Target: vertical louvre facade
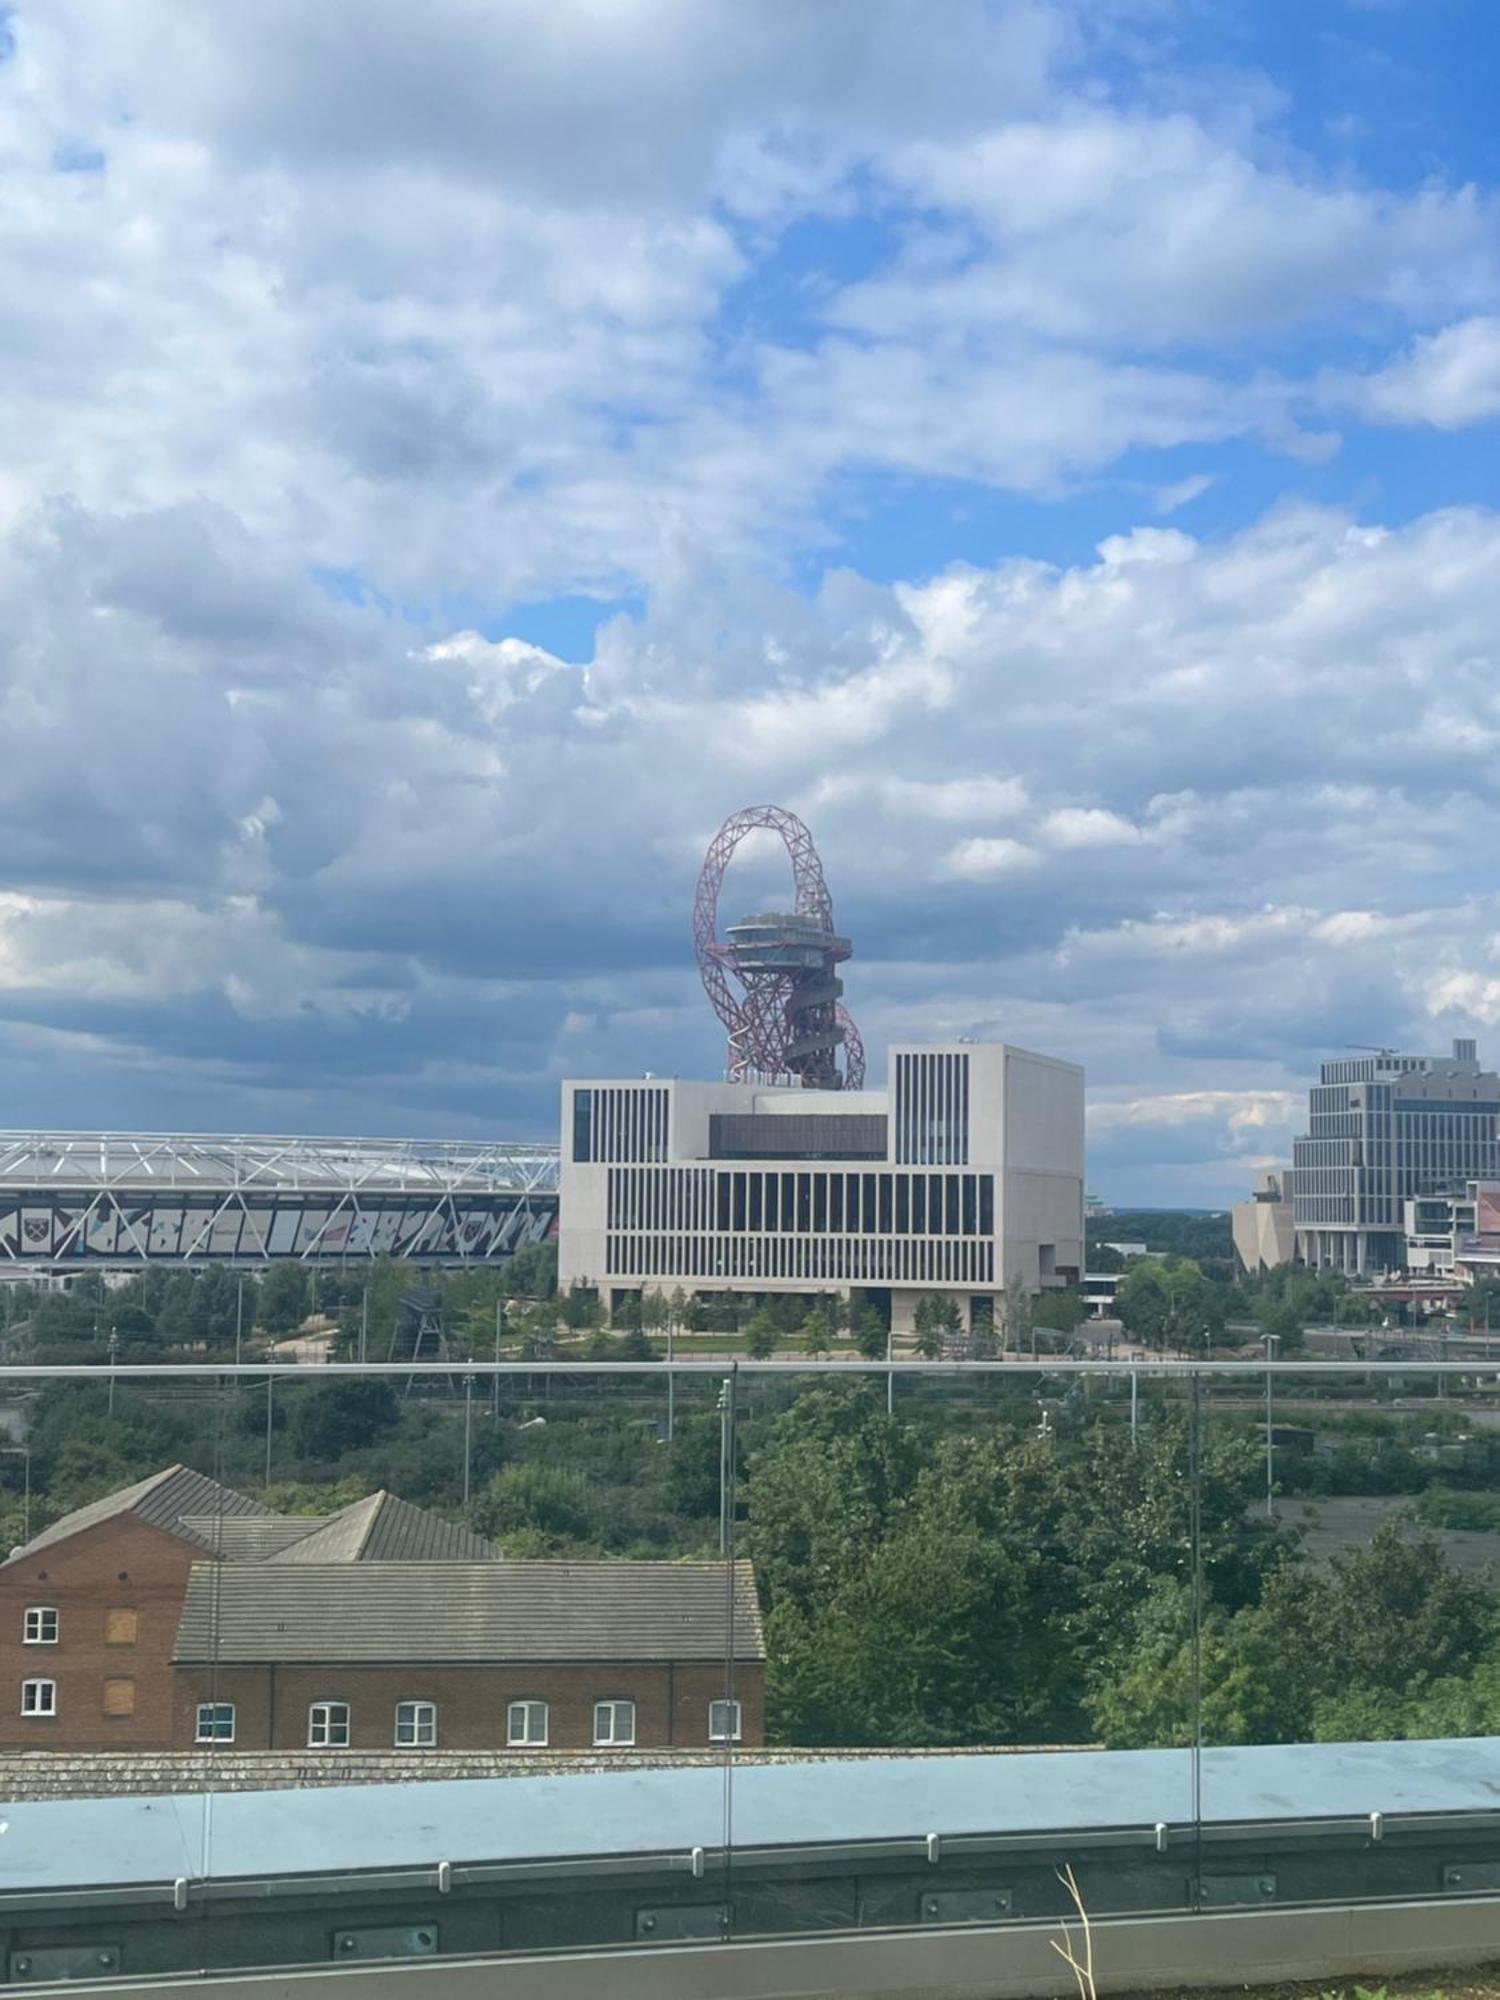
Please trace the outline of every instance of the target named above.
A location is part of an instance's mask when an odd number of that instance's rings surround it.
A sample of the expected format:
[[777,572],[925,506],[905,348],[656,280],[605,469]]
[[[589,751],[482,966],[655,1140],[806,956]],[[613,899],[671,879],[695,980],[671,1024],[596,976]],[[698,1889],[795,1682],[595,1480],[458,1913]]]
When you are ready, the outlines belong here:
[[821,1091],[781,1085],[672,1079],[565,1083],[559,1274],[563,1283],[588,1282],[620,1294],[649,1287],[701,1292],[852,1289],[888,1292],[893,1326],[905,1330],[921,1293],[971,1294],[985,1324],[993,1319],[995,1294],[1013,1277],[1035,1289],[1073,1281],[1082,1266],[1083,1077],[1077,1065],[999,1044],[945,1044],[929,1048],[902,1044],[889,1053],[889,1090]]
[[573,1091],[572,1158],[576,1163],[604,1163],[666,1160],[668,1145],[668,1094],[664,1086],[580,1086]]
[[932,1166],[961,1166],[969,1163],[969,1118],[970,1060],[967,1052],[919,1051],[897,1053],[894,1064],[895,1126],[895,1156],[897,1163]]

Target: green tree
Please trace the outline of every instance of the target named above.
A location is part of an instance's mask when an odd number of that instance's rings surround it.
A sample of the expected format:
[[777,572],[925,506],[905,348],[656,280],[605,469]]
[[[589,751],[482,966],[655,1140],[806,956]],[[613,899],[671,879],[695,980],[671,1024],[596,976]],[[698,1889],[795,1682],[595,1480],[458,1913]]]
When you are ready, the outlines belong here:
[[943,1353],[944,1328],[942,1313],[943,1300],[932,1294],[924,1294],[917,1300],[914,1312],[914,1343],[917,1354],[927,1359],[939,1359]]
[[814,1306],[802,1321],[800,1330],[804,1351],[814,1359],[831,1352],[833,1344],[833,1327],[828,1313],[822,1306]]
[[1051,1290],[1043,1292],[1032,1303],[1032,1321],[1035,1326],[1070,1335],[1088,1317],[1088,1307],[1081,1294],[1072,1290]]
[[300,1261],[285,1259],[270,1264],[261,1282],[258,1309],[260,1323],[273,1337],[280,1338],[290,1334],[300,1327],[308,1315],[309,1305],[308,1271]]
[[745,1328],[746,1347],[749,1355],[758,1359],[768,1359],[776,1350],[780,1336],[780,1329],[776,1316],[762,1305],[752,1315]]
[[864,1358],[873,1360],[886,1358],[889,1342],[889,1331],[879,1312],[868,1303],[862,1303],[854,1311],[852,1318],[852,1331],[856,1347]]
[[307,1389],[296,1390],[290,1425],[293,1447],[301,1458],[330,1462],[370,1444],[396,1428],[400,1420],[400,1403],[388,1378],[355,1376],[324,1382]]
[[586,1543],[596,1540],[601,1527],[600,1498],[596,1484],[581,1470],[534,1460],[505,1466],[477,1498],[470,1509],[471,1522],[479,1532],[501,1541],[503,1547],[520,1530],[532,1530],[551,1545]]
[[563,1325],[573,1331],[586,1331],[603,1324],[604,1310],[597,1288],[583,1283],[575,1283],[560,1297],[559,1310]]
[[1013,1353],[1025,1353],[1032,1344],[1032,1333],[1034,1322],[1034,1301],[1020,1273],[1014,1273],[1006,1280],[1002,1301],[1003,1320],[1007,1347]]

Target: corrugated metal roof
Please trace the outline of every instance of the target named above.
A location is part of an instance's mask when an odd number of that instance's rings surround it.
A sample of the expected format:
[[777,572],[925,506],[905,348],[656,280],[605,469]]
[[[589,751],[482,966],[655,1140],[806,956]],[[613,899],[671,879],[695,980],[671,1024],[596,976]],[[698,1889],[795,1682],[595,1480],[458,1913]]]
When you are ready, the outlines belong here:
[[[729,1620],[724,1567],[714,1563],[495,1561],[481,1563],[353,1562],[314,1566],[270,1562],[242,1567],[193,1566],[173,1657],[180,1661],[225,1664],[298,1661],[307,1663],[712,1660],[725,1657]],[[759,1612],[750,1565],[737,1564],[735,1583],[734,1636],[736,1657],[751,1661],[765,1656]]]
[[382,1490],[319,1522],[316,1531],[285,1547],[271,1558],[279,1564],[296,1565],[375,1561],[480,1562],[498,1559],[500,1552],[495,1545],[462,1525],[450,1523]]
[[293,1543],[304,1539],[324,1526],[329,1519],[327,1515],[296,1516],[268,1514],[215,1517],[211,1515],[188,1515],[183,1517],[182,1525],[220,1555],[225,1562],[260,1562]]
[[265,1515],[268,1511],[261,1503],[183,1465],[177,1464],[63,1516],[7,1559],[14,1561],[126,1513],[197,1544],[205,1538],[184,1524],[183,1516],[208,1516]]
[[[219,1878],[621,1854],[717,1846],[725,1836],[724,1778],[717,1768],[695,1768],[366,1786],[285,1792],[8,1804],[0,1889],[30,1890],[215,1876]],[[871,1759],[850,1765],[818,1761],[734,1767],[733,1838],[740,1846],[788,1846],[875,1840],[1192,1823],[1192,1752],[1171,1750]],[[1214,1749],[1202,1751],[1203,1816],[1218,1821],[1495,1809],[1500,1799],[1500,1741],[1483,1739]]]

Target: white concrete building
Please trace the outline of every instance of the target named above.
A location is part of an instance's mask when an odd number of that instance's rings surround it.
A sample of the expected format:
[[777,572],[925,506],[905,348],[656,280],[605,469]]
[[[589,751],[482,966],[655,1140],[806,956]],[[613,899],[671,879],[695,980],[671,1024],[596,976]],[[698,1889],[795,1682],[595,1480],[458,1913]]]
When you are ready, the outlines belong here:
[[1252,1275],[1295,1261],[1297,1247],[1292,1195],[1293,1175],[1289,1169],[1279,1168],[1258,1174],[1252,1199],[1235,1205],[1231,1212],[1233,1244],[1241,1270]]
[[567,1082],[563,1085],[559,1280],[596,1284],[611,1298],[626,1290],[888,1293],[895,1330],[908,1330],[917,1300],[930,1292],[958,1299],[966,1327],[993,1317],[1007,1280],[1018,1277],[1030,1291],[1076,1282],[1083,1260],[1083,1071],[1076,1065],[1001,1044],[948,1043],[891,1049],[888,1091],[822,1092],[796,1087],[651,1078]]

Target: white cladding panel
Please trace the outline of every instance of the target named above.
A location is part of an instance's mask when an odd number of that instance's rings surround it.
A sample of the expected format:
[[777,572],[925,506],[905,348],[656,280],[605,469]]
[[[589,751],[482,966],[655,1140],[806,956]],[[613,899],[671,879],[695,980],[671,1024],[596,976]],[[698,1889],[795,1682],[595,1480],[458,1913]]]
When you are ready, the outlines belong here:
[[[904,1324],[911,1297],[894,1274],[917,1269],[922,1255],[908,1248],[915,1239],[934,1245],[928,1288],[968,1295],[998,1292],[1007,1277],[1019,1275],[1032,1289],[1082,1269],[1083,1256],[1083,1070],[1076,1065],[1001,1044],[900,1045],[889,1052],[893,1090],[833,1093],[767,1085],[638,1078],[563,1085],[560,1279],[695,1290],[828,1290],[826,1243],[831,1232],[868,1247],[837,1255],[839,1269],[867,1271],[871,1283],[886,1271],[904,1299],[895,1316]],[[710,1212],[702,1235],[712,1246],[690,1251],[692,1274],[684,1276],[681,1240],[672,1245],[675,1269],[643,1270],[641,1245],[630,1249],[628,1271],[617,1254],[624,1231],[661,1238],[661,1214],[686,1197],[630,1190],[622,1223],[620,1194],[610,1215],[610,1161],[574,1159],[574,1092],[666,1090],[668,1107],[666,1152],[644,1156],[647,1164],[681,1167],[708,1161],[711,1120],[717,1113],[887,1115],[886,1174],[923,1166],[936,1175],[984,1176],[994,1191],[984,1217],[994,1225],[977,1240],[993,1248],[966,1261],[972,1280],[938,1284],[940,1236],[902,1223],[915,1212],[902,1196],[878,1231],[834,1229],[831,1202],[809,1228],[787,1228],[779,1205],[774,1235],[739,1217],[723,1228],[724,1210],[712,1193],[720,1173],[829,1175],[845,1163],[776,1160],[707,1165],[691,1199]],[[788,1259],[787,1238],[799,1244],[819,1242],[824,1248]],[[847,1171],[870,1175],[871,1162],[848,1163]],[[903,1104],[894,1104],[897,1074],[903,1078]],[[898,1072],[897,1057],[946,1059],[905,1063]]]

